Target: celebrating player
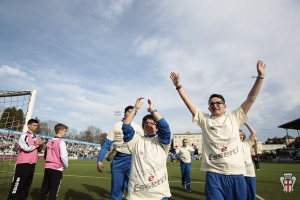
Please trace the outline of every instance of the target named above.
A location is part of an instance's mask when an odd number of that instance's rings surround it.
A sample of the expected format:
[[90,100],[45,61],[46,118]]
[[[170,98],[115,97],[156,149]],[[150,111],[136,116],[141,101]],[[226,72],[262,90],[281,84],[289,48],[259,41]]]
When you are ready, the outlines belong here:
[[251,134],[247,140],[245,140],[245,136],[246,137],[242,130],[239,130],[240,140],[242,144],[242,149],[244,154],[244,158],[246,170],[246,172],[244,175],[247,187],[247,200],[254,200],[257,198],[255,197],[256,191],[256,180],[254,166],[252,160],[251,153],[250,151],[253,145],[255,144],[255,148],[257,148],[257,142],[254,141],[258,140],[256,138],[256,133],[254,129],[247,123],[245,123],[246,126],[249,130]]
[[[97,161],[97,169],[99,172],[103,172],[104,166],[102,162],[109,148],[113,145],[113,149],[117,151],[117,152],[113,159],[111,163],[111,172],[112,176],[111,185],[111,200],[118,200],[122,199],[125,188],[127,194],[128,188],[128,182],[130,174],[131,164],[131,154],[123,140],[123,135],[122,126],[124,121],[132,111],[133,106],[126,106],[124,113],[124,118],[113,126],[104,142],[104,143],[99,153]],[[139,125],[133,122],[132,121],[132,125],[135,131],[139,135],[143,135],[143,132]],[[132,112],[135,113],[137,112]]]
[[258,75],[254,84],[246,99],[238,109],[227,115],[225,115],[225,111],[226,107],[225,100],[222,95],[216,94],[211,95],[208,101],[208,108],[211,114],[203,114],[192,102],[181,86],[179,74],[171,72],[170,77],[180,96],[193,116],[193,122],[201,127],[203,134],[203,141],[201,171],[207,171],[206,176],[205,192],[207,200],[214,199],[245,199],[246,195],[246,186],[245,179],[243,175],[245,172],[245,167],[241,145],[239,138],[239,127],[247,121],[247,114],[255,100],[261,88],[265,74],[265,66],[261,60],[258,60],[257,65],[257,69]]
[[168,176],[166,164],[166,161],[170,146],[170,138],[171,134],[168,123],[166,121],[153,107],[152,100],[148,99],[149,106],[148,110],[151,114],[144,116],[142,124],[144,132],[144,136],[137,135],[131,124],[136,112],[143,104],[141,101],[143,97],[137,99],[134,109],[125,120],[122,127],[124,135],[124,139],[132,156],[132,165],[129,182],[127,199],[131,200],[152,199],[168,199],[171,195],[168,180]]
[[190,193],[191,191],[191,178],[190,174],[191,170],[191,154],[192,152],[195,156],[196,155],[198,154],[198,150],[195,144],[193,148],[187,145],[188,143],[187,139],[183,139],[182,142],[183,146],[178,148],[179,147],[175,146],[175,151],[172,152],[177,153],[175,154],[179,155],[180,161],[181,159],[180,164],[181,169],[182,181],[183,189]]

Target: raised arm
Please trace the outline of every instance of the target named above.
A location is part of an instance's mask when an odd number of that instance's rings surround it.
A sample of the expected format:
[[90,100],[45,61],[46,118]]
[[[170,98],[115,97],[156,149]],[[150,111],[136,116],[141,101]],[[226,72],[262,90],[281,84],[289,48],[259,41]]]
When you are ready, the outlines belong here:
[[132,121],[137,111],[143,104],[142,102],[141,104],[141,100],[145,98],[143,97],[139,97],[137,100],[132,112],[130,112],[128,116],[125,118],[124,123],[125,124],[131,124]]
[[251,90],[248,95],[247,99],[245,100],[241,106],[245,114],[247,114],[255,100],[261,88],[263,81],[263,80],[265,76],[265,72],[266,64],[263,64],[263,61],[259,60],[258,59],[257,65],[257,69],[258,75],[254,84]]
[[170,77],[171,78],[173,83],[178,91],[179,94],[182,99],[192,114],[194,116],[195,116],[197,109],[197,108],[191,101],[189,97],[185,92],[181,85],[180,84],[180,77],[178,73],[176,74],[175,72],[171,72]]
[[254,127],[250,126],[246,121],[245,125],[248,129],[250,131],[250,135],[249,138],[253,144],[254,140],[255,142],[256,135],[256,131],[252,128]]
[[[158,126],[158,129],[157,134],[160,141],[161,142],[165,145],[169,145],[171,141],[171,134],[169,126],[165,119],[158,113],[156,109],[154,109],[152,101],[149,98],[148,100],[149,108],[146,110],[151,113],[155,120]],[[169,146],[168,149],[169,151]]]
[[254,142],[255,140],[254,148],[255,154],[257,154],[258,148],[257,138],[255,136]]
[[162,120],[162,116],[158,113],[156,109],[155,110],[152,102],[149,98],[148,100],[149,108],[148,107],[147,111],[150,112],[156,121],[157,123],[161,118]]

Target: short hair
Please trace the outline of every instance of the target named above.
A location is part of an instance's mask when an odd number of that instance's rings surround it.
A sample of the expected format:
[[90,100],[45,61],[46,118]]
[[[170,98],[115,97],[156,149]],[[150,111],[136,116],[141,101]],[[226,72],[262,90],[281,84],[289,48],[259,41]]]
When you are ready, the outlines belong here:
[[243,135],[243,142],[245,140],[246,136],[242,130],[239,130],[239,133],[240,131]]
[[69,127],[63,124],[59,123],[57,124],[56,124],[54,129],[56,134],[58,134],[59,131],[65,129],[67,130],[68,128]]
[[208,102],[208,104],[210,100],[215,97],[222,99],[222,100],[225,105],[225,101],[224,97],[220,94],[212,94],[209,99]]
[[36,119],[30,119],[27,123],[27,125],[30,125],[34,123],[38,123],[40,122]]
[[128,110],[130,110],[134,108],[134,107],[130,105],[126,107],[124,111],[125,114]]
[[183,139],[182,142],[185,140],[187,141],[187,139]]
[[[126,107],[124,111],[124,119],[125,117],[125,113],[129,110],[135,109],[133,108],[135,107],[130,105]],[[138,112],[135,112],[135,116],[136,114]]]
[[[156,122],[155,118],[150,114],[146,115],[143,117],[142,123],[142,127],[144,127],[144,123],[145,123],[147,119],[150,119],[154,121],[155,122]],[[156,126],[157,127],[158,127],[157,123]]]

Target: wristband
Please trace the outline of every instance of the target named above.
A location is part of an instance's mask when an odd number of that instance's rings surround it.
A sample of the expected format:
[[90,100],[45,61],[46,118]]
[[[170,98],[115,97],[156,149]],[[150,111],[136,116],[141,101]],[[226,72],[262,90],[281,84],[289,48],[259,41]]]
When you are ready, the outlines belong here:
[[256,76],[258,77],[252,76],[252,78],[263,79],[265,78],[263,77]]
[[180,85],[176,87],[176,90],[178,90],[182,88],[182,85]]
[[156,109],[151,112],[152,115],[156,112],[158,111]]
[[137,114],[137,109],[133,108],[133,109]]

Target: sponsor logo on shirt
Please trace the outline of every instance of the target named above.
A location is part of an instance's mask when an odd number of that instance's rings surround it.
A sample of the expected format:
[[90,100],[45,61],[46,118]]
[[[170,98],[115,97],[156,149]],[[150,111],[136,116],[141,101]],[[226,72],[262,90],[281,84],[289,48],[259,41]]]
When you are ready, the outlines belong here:
[[150,182],[154,180],[154,175],[150,174],[150,175],[148,179],[149,183]]
[[[219,154],[209,154],[209,160],[214,160],[221,159],[225,157],[229,157],[233,155],[238,153],[239,152],[238,147],[238,145],[236,148],[232,150],[227,152],[227,149],[226,147],[226,151],[223,152]],[[221,150],[222,152],[222,149]]]
[[221,152],[223,152],[227,151],[227,147],[225,146],[224,145],[221,149]]
[[[141,171],[141,172],[143,176],[147,176],[149,174],[153,174],[153,173],[162,169],[166,167],[166,163],[162,163],[155,165],[153,168],[149,168]],[[135,175],[138,176],[138,173]]]
[[237,138],[236,136],[232,137],[227,141],[225,142],[210,142],[209,145],[213,147],[218,148],[225,146],[227,146],[238,139]]
[[[157,180],[154,180],[154,175],[153,177],[153,181],[151,177],[151,183],[145,184],[135,184],[134,187],[134,192],[140,192],[145,190],[149,190],[150,189],[158,186],[162,184],[167,180],[166,177],[166,175],[167,177],[166,172],[163,177]],[[149,178],[150,180],[150,177]]]

